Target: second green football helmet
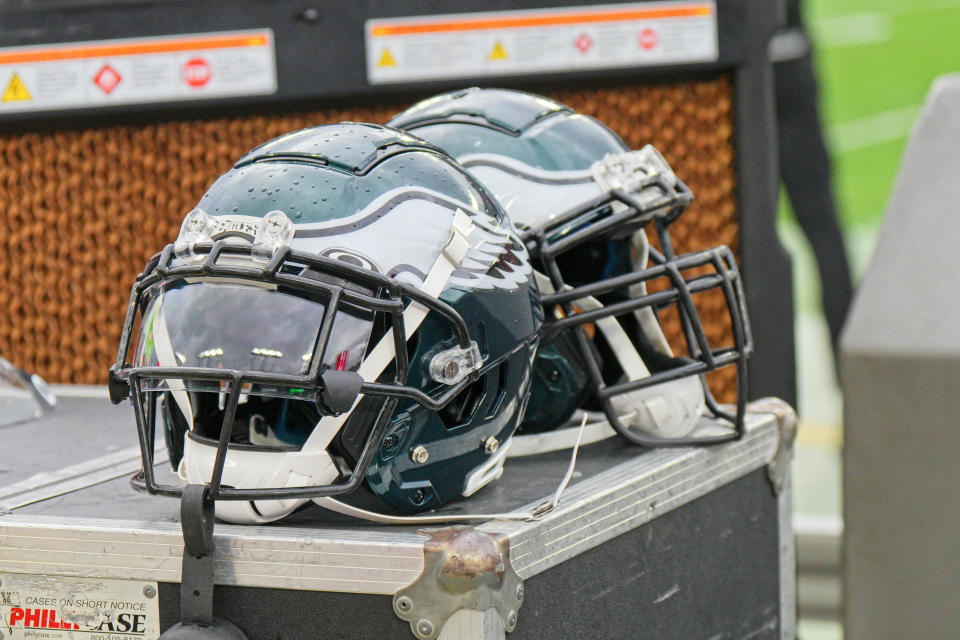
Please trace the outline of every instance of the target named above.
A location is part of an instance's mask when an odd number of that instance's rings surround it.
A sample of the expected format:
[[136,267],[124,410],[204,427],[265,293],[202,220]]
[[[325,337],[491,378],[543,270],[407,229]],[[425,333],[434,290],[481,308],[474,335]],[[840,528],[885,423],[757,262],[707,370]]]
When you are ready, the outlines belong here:
[[[605,125],[549,98],[517,91],[475,88],[434,96],[395,116],[388,124],[413,133],[445,149],[496,197],[519,229],[537,270],[545,314],[542,343],[536,362],[530,408],[521,429],[527,433],[557,429],[584,410],[601,410],[612,428],[629,441],[646,446],[669,446],[721,442],[738,436],[742,430],[747,360],[752,346],[740,277],[731,251],[723,246],[685,255],[675,255],[668,227],[692,201],[692,193],[651,145],[634,152]],[[732,345],[709,344],[693,299],[711,289],[722,292],[733,337]],[[736,367],[738,385],[736,407],[729,412],[715,402],[703,376],[726,366]],[[677,309],[686,344],[670,345],[662,329],[659,314],[666,308]],[[702,413],[729,419],[729,430],[702,429]],[[652,245],[647,234],[657,237],[659,249]],[[657,291],[647,286],[658,280]]]

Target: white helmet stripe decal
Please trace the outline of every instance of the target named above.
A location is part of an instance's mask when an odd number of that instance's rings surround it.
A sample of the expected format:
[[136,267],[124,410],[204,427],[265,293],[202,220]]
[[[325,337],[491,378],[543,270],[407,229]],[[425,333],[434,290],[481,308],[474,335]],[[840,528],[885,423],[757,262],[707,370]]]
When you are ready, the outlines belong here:
[[497,154],[467,154],[458,158],[458,162],[467,169],[473,169],[480,166],[493,167],[525,179],[529,181],[552,185],[576,184],[593,182],[594,177],[592,168],[565,171],[542,169],[532,166],[511,157]]

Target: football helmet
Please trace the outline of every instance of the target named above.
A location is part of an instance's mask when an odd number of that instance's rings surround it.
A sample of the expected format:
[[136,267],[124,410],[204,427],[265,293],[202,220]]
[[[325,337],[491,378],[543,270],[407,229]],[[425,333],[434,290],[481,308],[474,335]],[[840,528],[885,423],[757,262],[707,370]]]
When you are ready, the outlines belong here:
[[[631,442],[645,446],[671,446],[723,442],[742,434],[747,359],[753,349],[740,277],[732,252],[724,246],[676,256],[668,229],[692,200],[692,193],[651,145],[634,152],[604,124],[548,98],[518,91],[473,88],[428,98],[393,118],[387,125],[409,131],[445,149],[494,194],[518,228],[536,267],[546,316],[523,433],[545,432],[570,423],[573,413],[599,409],[616,432]],[[708,341],[694,299],[714,289],[722,293],[733,339],[732,344],[715,345]],[[736,367],[736,407],[728,412],[713,399],[705,375],[723,367]],[[675,308],[684,336],[672,347],[664,334],[659,317]],[[706,426],[701,417],[706,411],[724,419]],[[655,236],[659,248],[652,246],[647,235]]]
[[363,484],[378,498],[402,513],[427,510],[472,493],[499,476],[513,434],[524,413],[542,317],[537,288],[524,243],[494,200],[443,151],[404,132],[369,124],[344,123],[307,129],[282,136],[250,151],[212,185],[184,220],[177,240],[151,259],[133,286],[110,386],[114,402],[132,396],[144,462],[133,484],[155,494],[181,495],[179,483],[159,481],[154,468],[154,434],[163,432],[172,465],[185,483],[209,483],[219,518],[234,522],[265,522],[281,518],[309,500],[349,494]]

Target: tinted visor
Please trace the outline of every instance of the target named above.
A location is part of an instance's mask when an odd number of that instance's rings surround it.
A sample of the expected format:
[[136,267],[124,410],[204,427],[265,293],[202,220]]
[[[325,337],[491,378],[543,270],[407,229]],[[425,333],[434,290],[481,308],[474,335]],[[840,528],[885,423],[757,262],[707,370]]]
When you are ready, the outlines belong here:
[[[151,292],[143,315],[134,364],[139,367],[154,366],[219,369],[271,373],[282,375],[303,375],[309,371],[326,310],[324,302],[284,292],[278,289],[237,283],[203,282],[188,283],[182,280],[164,285]],[[362,360],[371,335],[373,312],[340,305],[322,357],[322,368],[356,371]],[[265,394],[302,398],[302,391],[258,385]],[[212,390],[211,381],[183,380],[189,390]],[[221,391],[220,383],[214,381],[217,391]],[[163,385],[163,381],[157,380],[152,384]]]
[[[180,280],[149,291],[135,354],[135,365],[246,371],[300,376],[309,372],[326,310],[324,302],[270,288],[250,284],[201,281],[190,283]],[[301,388],[265,383],[245,384],[232,426],[231,443],[270,446],[301,446],[320,419],[310,395]],[[140,386],[145,391],[169,391],[164,405],[168,418],[168,437],[180,442],[187,423],[176,414],[191,413],[194,434],[216,440],[223,423],[225,398],[230,389],[230,382],[190,378],[144,378]],[[371,336],[373,312],[340,304],[322,358],[321,368],[356,371],[359,367]]]

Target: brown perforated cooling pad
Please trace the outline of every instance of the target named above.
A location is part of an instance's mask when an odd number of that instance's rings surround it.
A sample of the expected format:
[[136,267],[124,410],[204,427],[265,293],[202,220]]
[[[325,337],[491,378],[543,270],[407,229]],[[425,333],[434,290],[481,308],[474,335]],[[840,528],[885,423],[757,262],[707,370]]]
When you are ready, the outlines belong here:
[[[132,280],[151,255],[175,238],[183,215],[189,211],[212,181],[248,149],[285,132],[309,126],[346,120],[384,122],[408,104],[395,103],[373,108],[330,109],[277,116],[255,116],[0,136],[0,355],[52,382],[100,384],[113,360]],[[737,247],[731,82],[725,78],[677,84],[552,92],[553,97],[608,124],[634,148],[653,143],[697,196],[695,203],[672,228],[677,251],[689,251],[724,243]],[[709,296],[700,309],[712,341],[729,342],[719,297]],[[714,382],[723,400],[732,400],[732,373]],[[676,321],[667,322],[670,338],[680,338]]]

